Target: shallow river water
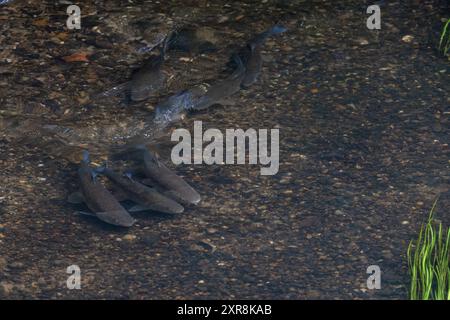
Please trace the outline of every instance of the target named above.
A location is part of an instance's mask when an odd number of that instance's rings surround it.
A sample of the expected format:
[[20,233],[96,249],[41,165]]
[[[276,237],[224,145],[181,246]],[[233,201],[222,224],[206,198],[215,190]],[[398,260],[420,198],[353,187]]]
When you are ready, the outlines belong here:
[[[443,1],[382,1],[381,30],[369,30],[366,25],[368,2],[351,0],[342,5],[327,1],[273,0],[236,2],[211,1],[84,1],[81,8],[81,29],[67,29],[67,1],[15,1],[0,8],[0,298],[59,298],[204,299],[208,298],[341,299],[407,299],[408,277],[406,251],[409,241],[415,237],[435,198],[440,195],[436,217],[448,225],[450,216],[450,102],[449,61],[436,50],[443,18],[449,18],[449,4]],[[183,214],[173,216],[149,212],[134,214],[138,222],[131,228],[122,230],[75,213],[80,208],[66,202],[68,194],[78,189],[77,169],[82,149],[90,150],[94,164],[101,164],[113,149],[141,132],[152,118],[155,105],[169,95],[196,85],[226,78],[232,72],[226,62],[247,40],[279,22],[289,31],[270,38],[262,49],[263,67],[258,82],[232,96],[228,103],[189,113],[153,143],[163,160],[202,195],[201,203],[187,207]],[[170,131],[179,127],[194,132],[194,121],[201,120],[205,129],[279,129],[279,173],[261,176],[260,165],[172,165]],[[169,51],[163,69],[169,84],[158,94],[140,102],[132,102],[126,94],[104,97],[101,93],[129,81],[132,74],[152,53],[141,49],[157,43],[174,28],[195,27],[216,49],[200,52]],[[68,290],[66,268],[71,265],[79,266],[82,273],[82,290]],[[377,264],[382,272],[381,290],[368,290],[366,269]],[[48,126],[68,129],[61,135],[42,129]],[[125,164],[113,161],[112,166],[120,168]]]

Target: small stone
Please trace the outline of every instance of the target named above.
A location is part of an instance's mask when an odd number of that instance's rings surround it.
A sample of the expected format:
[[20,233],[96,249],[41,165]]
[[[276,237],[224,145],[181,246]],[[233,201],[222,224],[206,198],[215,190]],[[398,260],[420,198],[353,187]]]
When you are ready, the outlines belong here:
[[9,264],[8,263],[8,267],[11,269],[20,269],[24,267],[24,264],[20,262],[13,262]]
[[7,283],[9,282],[2,281],[1,283],[0,281],[0,297],[9,295],[14,287],[15,286],[11,283]]
[[370,42],[366,39],[362,38],[358,40],[358,43],[361,45],[368,45],[369,43]]
[[316,290],[311,290],[306,293],[308,299],[319,299],[321,295],[320,291]]
[[41,18],[34,20],[32,23],[33,26],[42,27],[44,27],[48,25],[49,21],[49,19],[47,18]]
[[7,266],[7,262],[5,258],[1,257],[0,258],[0,273],[3,269],[3,268]]
[[223,23],[229,20],[229,17],[227,16],[220,16],[218,20],[218,23]]
[[136,236],[131,234],[128,234],[124,236],[123,239],[124,240],[128,241],[132,241],[136,239]]
[[406,35],[402,37],[402,41],[406,43],[411,43],[414,39],[415,38],[411,35]]
[[218,230],[214,228],[207,228],[207,230],[206,231],[211,234],[213,234],[217,232]]

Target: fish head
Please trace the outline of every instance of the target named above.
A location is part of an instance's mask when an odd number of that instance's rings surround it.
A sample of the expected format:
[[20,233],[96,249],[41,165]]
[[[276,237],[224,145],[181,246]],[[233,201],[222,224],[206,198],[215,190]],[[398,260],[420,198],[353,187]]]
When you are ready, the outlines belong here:
[[184,91],[174,95],[170,97],[165,101],[157,106],[155,110],[155,114],[154,121],[158,123],[168,123],[174,121],[181,120],[184,116],[184,111],[192,108],[192,94],[188,91]]

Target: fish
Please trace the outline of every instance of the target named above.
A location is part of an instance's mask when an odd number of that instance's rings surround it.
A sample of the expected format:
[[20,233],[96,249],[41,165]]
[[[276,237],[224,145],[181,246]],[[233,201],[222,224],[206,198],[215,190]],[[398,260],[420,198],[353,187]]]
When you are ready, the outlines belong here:
[[276,24],[267,30],[263,32],[258,34],[252,39],[251,39],[249,43],[251,43],[255,45],[256,46],[260,46],[264,45],[267,39],[271,36],[283,33],[287,31],[287,28],[279,24]]
[[173,50],[177,50],[196,54],[200,54],[217,51],[217,47],[206,37],[201,33],[211,33],[211,31],[207,29],[210,32],[202,32],[205,28],[196,29],[192,28],[183,28],[174,32],[170,40],[169,49]]
[[168,46],[170,34],[168,35],[163,42],[159,44],[159,54],[151,56],[143,65],[142,67],[133,74],[130,80],[120,84],[98,94],[93,98],[97,99],[115,96],[128,91],[131,101],[137,102],[145,100],[155,94],[164,87],[166,80],[166,76],[162,70],[162,66],[165,60],[165,57]]
[[142,101],[147,99],[161,89],[162,89],[166,81],[166,77],[161,68],[164,61],[164,48],[159,55],[149,58],[142,68],[135,73],[133,75],[129,84],[130,95],[131,101]]
[[194,100],[192,92],[189,90],[184,90],[173,95],[168,98],[156,106],[155,111],[154,122],[156,123],[169,124],[174,121],[180,120],[183,116],[187,110],[193,109],[194,105]]
[[253,43],[249,44],[250,55],[246,62],[246,72],[240,85],[244,88],[248,88],[257,81],[261,72],[262,66],[261,46],[257,46],[256,44]]
[[90,166],[89,153],[84,150],[83,157],[78,172],[80,182],[81,192],[71,194],[68,200],[72,203],[77,203],[84,202],[91,211],[92,212],[78,212],[87,215],[95,216],[99,219],[105,222],[116,226],[127,227],[131,227],[135,222],[135,220],[110,192],[96,179],[96,172]]
[[246,68],[246,72],[241,84],[242,88],[247,88],[256,82],[261,72],[262,66],[262,59],[261,54],[262,48],[268,38],[271,36],[285,32],[288,29],[283,26],[278,24],[263,32],[257,35],[252,39],[248,42],[246,46],[240,50],[239,54]]
[[200,194],[180,177],[162,163],[157,155],[149,150],[145,145],[137,145],[133,147],[136,152],[134,154],[134,159],[139,161],[146,177],[154,181],[155,185],[161,187],[163,194],[179,202],[190,204],[198,204],[201,200]]
[[237,66],[237,67],[231,76],[217,83],[213,84],[206,89],[204,93],[198,93],[201,92],[199,87],[192,89],[192,94],[194,98],[194,102],[190,108],[193,110],[203,110],[215,104],[226,104],[226,100],[234,94],[240,90],[242,81],[245,75],[245,67],[241,59],[238,54],[234,54],[233,57]]
[[154,124],[165,126],[173,122],[181,119],[188,110],[203,110],[214,104],[223,103],[227,103],[226,100],[228,98],[240,89],[240,84],[245,71],[238,55],[236,54],[235,56],[238,66],[231,76],[224,80],[215,84],[206,87],[202,86],[198,86],[193,88],[181,91],[171,96],[157,105],[155,109]]
[[154,49],[161,45],[164,41],[168,35],[163,33],[158,33],[155,38],[150,42],[145,41],[144,44],[136,48],[136,52],[140,54],[142,54],[150,52]]
[[104,175],[119,187],[124,193],[126,198],[138,204],[128,210],[132,212],[151,210],[167,213],[176,214],[182,213],[185,209],[180,204],[158,192],[155,188],[151,188],[133,179],[130,173],[126,173],[125,176],[117,173],[106,167],[99,167],[95,171]]

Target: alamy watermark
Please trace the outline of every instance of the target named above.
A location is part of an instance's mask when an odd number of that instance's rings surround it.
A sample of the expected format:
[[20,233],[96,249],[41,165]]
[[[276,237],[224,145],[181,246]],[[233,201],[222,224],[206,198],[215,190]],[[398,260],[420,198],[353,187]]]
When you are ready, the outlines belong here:
[[[271,129],[269,139],[269,129],[263,129],[256,130],[252,128],[246,130],[238,129],[226,129],[225,135],[218,129],[209,129],[203,132],[202,121],[194,121],[194,133],[193,140],[190,132],[186,129],[178,129],[174,130],[171,136],[171,141],[178,141],[178,144],[173,147],[171,154],[171,159],[174,164],[246,164],[246,151],[248,146],[248,164],[261,164],[261,175],[275,175],[279,169],[279,129]],[[270,155],[268,148],[269,141],[270,143]],[[208,144],[203,147],[204,143]]]
[[76,29],[81,29],[81,10],[79,6],[75,5],[69,5],[66,10],[66,12],[69,16],[66,22],[67,28],[71,30]]
[[369,265],[371,266],[367,267],[366,273],[370,275],[367,279],[367,288],[370,290],[377,289],[381,289],[381,270],[379,266],[377,265]]
[[70,274],[70,275],[67,279],[66,284],[68,289],[73,290],[75,289],[80,290],[81,288],[81,270],[79,266],[77,265],[72,265],[68,267],[67,266],[66,273]]
[[367,8],[366,13],[371,14],[368,18],[366,22],[366,25],[368,29],[372,30],[377,29],[381,29],[381,11],[379,5],[372,5]]

